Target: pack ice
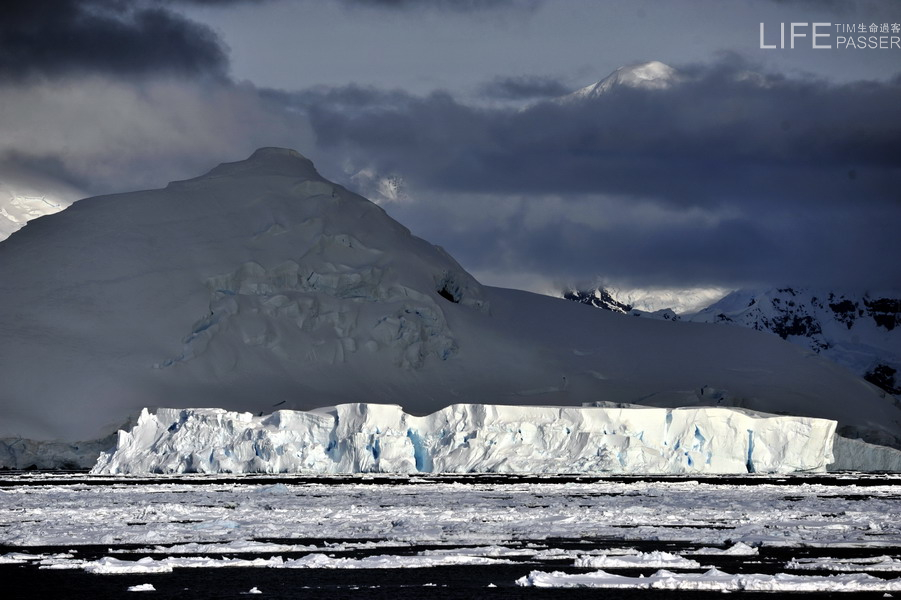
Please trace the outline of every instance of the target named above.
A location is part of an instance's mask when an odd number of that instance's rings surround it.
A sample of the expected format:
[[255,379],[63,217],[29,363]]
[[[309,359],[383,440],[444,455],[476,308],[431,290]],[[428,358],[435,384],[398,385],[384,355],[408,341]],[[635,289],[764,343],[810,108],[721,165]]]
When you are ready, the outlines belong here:
[[[420,416],[460,404],[578,406],[598,402],[643,404],[663,409],[711,406],[837,420],[839,434],[874,444],[901,447],[901,408],[896,400],[834,363],[771,336],[744,329],[628,318],[551,297],[482,285],[442,249],[415,236],[374,203],[322,177],[309,160],[289,149],[263,148],[244,161],[222,164],[203,176],[159,189],[83,199],[61,212],[35,219],[0,243],[0,465],[27,467],[38,454],[72,457],[73,466],[97,461],[97,446],[76,441],[101,439],[135,420],[144,407],[178,406],[267,414],[279,409],[300,411],[352,402],[400,404]],[[746,428],[739,428],[735,444],[748,445]]]
[[153,413],[144,410],[131,432],[120,431],[115,451],[102,454],[93,470],[94,474],[223,472],[296,473],[460,473],[483,472],[520,473],[782,473],[824,470],[831,461],[836,422],[823,419],[766,415],[726,408],[568,407],[517,406],[457,404],[422,417],[408,414],[399,406],[356,403],[309,411],[277,411],[265,417],[216,409],[161,409]]

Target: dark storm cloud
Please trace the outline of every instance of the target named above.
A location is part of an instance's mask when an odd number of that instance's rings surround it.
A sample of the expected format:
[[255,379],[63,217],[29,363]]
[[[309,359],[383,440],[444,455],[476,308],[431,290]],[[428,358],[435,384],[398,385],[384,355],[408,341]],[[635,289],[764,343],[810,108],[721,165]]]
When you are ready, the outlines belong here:
[[335,88],[323,86],[298,92],[290,92],[282,90],[264,89],[259,90],[261,95],[288,108],[299,110],[305,110],[311,107],[326,105],[346,116],[361,114],[368,115],[380,110],[403,114],[409,107],[419,102],[417,98],[401,90],[384,90],[367,86],[349,85],[343,87]]
[[518,77],[499,77],[479,87],[480,94],[485,97],[506,100],[532,100],[540,98],[550,98],[565,95],[570,90],[560,81],[551,77],[528,76]]
[[[730,219],[703,233],[693,223],[671,223],[664,227],[648,229],[639,225],[600,231],[587,224],[569,221],[548,223],[533,229],[521,225],[505,228],[502,235],[468,239],[477,248],[466,257],[471,268],[490,269],[496,257],[505,255],[512,258],[512,263],[505,266],[537,273],[554,273],[562,279],[575,281],[601,275],[620,281],[635,280],[637,275],[642,280],[665,286],[704,282],[735,283],[738,276],[744,280],[765,280],[775,275],[773,266],[783,246],[778,236],[758,223],[742,219]],[[750,261],[747,252],[749,247],[759,249]]]
[[[401,169],[410,181],[429,189],[480,192],[606,193],[651,198],[682,205],[714,205],[737,201],[780,202],[787,198],[806,205],[843,202],[850,197],[866,198],[865,202],[895,202],[901,157],[901,87],[894,83],[829,84],[819,81],[765,77],[722,66],[693,72],[694,76],[669,90],[618,89],[592,102],[542,103],[523,111],[473,108],[442,92],[419,98],[396,93],[399,108],[386,107],[386,93],[356,87],[307,97],[309,116],[322,145],[374,163],[382,171]],[[344,110],[334,99],[343,95],[353,99],[353,110]]]
[[[852,206],[803,211],[792,205],[761,211],[755,206],[710,220],[665,210],[651,220],[644,214],[630,214],[632,202],[594,197],[570,198],[562,203],[541,195],[523,200],[521,209],[511,214],[494,215],[489,203],[503,201],[503,197],[481,197],[469,205],[469,220],[455,204],[466,201],[464,196],[438,201],[423,193],[423,202],[387,206],[391,214],[412,228],[415,233],[446,248],[471,272],[505,276],[537,290],[559,292],[571,284],[591,282],[601,277],[627,287],[687,287],[696,286],[749,287],[783,285],[894,289],[901,276],[895,256],[901,255],[901,240],[896,232],[900,210],[887,206],[859,210]],[[611,223],[585,218],[583,202],[594,202],[612,217]],[[547,203],[544,218],[528,214]],[[556,282],[555,288],[529,282]]]
[[[420,97],[361,88],[312,92],[301,99],[324,153],[378,173],[402,175],[415,202],[389,209],[418,234],[447,247],[470,269],[497,268],[575,277],[599,275],[638,278],[644,283],[716,283],[726,285],[770,283],[878,284],[889,288],[901,280],[901,243],[893,227],[901,218],[901,89],[898,82],[835,84],[813,79],[763,75],[731,56],[712,66],[683,68],[681,82],[665,90],[617,89],[591,102],[541,102],[524,110],[479,108],[464,104],[445,92]],[[490,202],[516,196],[524,199],[519,213],[495,214]],[[480,198],[467,213],[458,203],[477,194]],[[550,198],[560,199],[554,212],[539,209]],[[455,218],[472,226],[445,227]],[[592,206],[600,208],[600,216],[590,216]]]
[[888,8],[892,8],[892,4],[896,4],[895,0],[769,0],[774,3],[789,8],[798,8],[807,10],[812,9],[840,14],[856,13]]
[[161,3],[177,5],[177,4],[194,5],[209,7],[228,7],[241,4],[260,5],[270,2],[275,2],[279,0],[155,0]]
[[0,141],[0,182],[15,191],[19,187],[40,190],[39,180],[72,190],[71,200],[95,194],[159,187],[172,180],[192,177],[204,173],[217,163],[244,158],[260,146],[287,146],[308,153],[312,145],[312,134],[304,116],[262,96],[255,87],[216,79],[159,77],[121,79],[104,74],[93,74],[86,77],[31,80],[28,85],[0,85],[3,131]]
[[210,28],[187,19],[157,3],[114,0],[43,0],[36,2],[12,2],[5,6],[0,21],[0,78],[18,78],[34,75],[57,75],[69,73],[96,72],[124,75],[164,72],[191,75],[206,73],[221,75],[226,72],[228,61],[220,40]]
[[74,172],[68,168],[59,154],[51,153],[32,154],[16,150],[10,150],[0,147],[0,172],[4,175],[13,173],[18,175],[22,175],[24,179],[34,178],[49,185],[62,186],[75,190],[89,189],[91,179],[87,175]]
[[343,0],[345,5],[353,7],[363,7],[393,9],[432,9],[449,10],[459,12],[466,12],[492,10],[519,9],[534,10],[544,0],[430,0],[426,1],[420,0]]

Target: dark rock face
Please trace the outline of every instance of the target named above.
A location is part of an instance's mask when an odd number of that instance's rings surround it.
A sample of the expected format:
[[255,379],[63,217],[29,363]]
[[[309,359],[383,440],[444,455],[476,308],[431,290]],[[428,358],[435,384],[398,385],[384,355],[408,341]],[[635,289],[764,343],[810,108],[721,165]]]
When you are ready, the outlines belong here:
[[829,305],[835,316],[836,320],[845,324],[849,330],[852,327],[857,316],[858,311],[856,305],[851,300],[842,300],[842,301]]
[[[877,326],[889,331],[894,330],[901,320],[901,298],[891,298],[887,297],[873,298],[864,296],[858,303],[848,299],[844,299],[839,302],[829,304],[837,320],[844,323],[850,330],[857,320],[870,318]],[[830,300],[834,296],[830,293]]]
[[597,290],[591,291],[572,290],[563,294],[565,299],[589,305],[598,308],[620,313],[630,313],[633,308],[631,305],[619,301],[612,297],[607,291],[602,288],[598,288]]
[[864,379],[894,395],[901,395],[901,379],[899,379],[897,369],[884,364],[879,364],[864,375]]
[[892,331],[899,322],[899,315],[901,315],[901,299],[897,298],[881,298],[871,300],[864,297],[864,304],[868,314],[875,322],[879,326],[884,328],[888,331]]

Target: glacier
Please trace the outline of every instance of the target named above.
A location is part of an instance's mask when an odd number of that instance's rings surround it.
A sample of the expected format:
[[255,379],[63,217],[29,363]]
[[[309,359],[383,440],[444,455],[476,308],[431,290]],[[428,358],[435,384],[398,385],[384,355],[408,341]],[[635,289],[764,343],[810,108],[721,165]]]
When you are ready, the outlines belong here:
[[307,411],[283,410],[260,416],[221,409],[160,409],[153,413],[143,410],[134,429],[119,432],[115,450],[101,454],[92,474],[187,473],[306,473],[329,474],[364,473],[615,473],[668,474],[701,473],[717,474],[823,472],[831,461],[836,422],[825,419],[761,414],[733,408],[568,407],[456,404],[424,416],[410,415],[397,405],[353,403]]

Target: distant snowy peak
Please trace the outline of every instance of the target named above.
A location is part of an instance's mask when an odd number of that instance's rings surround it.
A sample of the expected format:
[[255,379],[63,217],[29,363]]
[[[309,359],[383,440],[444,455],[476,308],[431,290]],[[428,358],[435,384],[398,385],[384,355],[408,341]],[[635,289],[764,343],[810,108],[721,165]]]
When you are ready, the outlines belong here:
[[40,217],[56,213],[67,208],[78,195],[74,190],[64,188],[60,186],[45,187],[11,182],[0,173],[0,241],[4,240],[31,221]]
[[901,292],[860,293],[840,292],[787,287],[762,290],[739,290],[694,315],[690,320],[701,321],[738,321],[758,329],[766,329],[785,337],[800,335],[810,337],[824,334],[822,328],[815,322],[815,318],[833,320],[841,324],[840,328],[851,330],[858,326],[869,325],[888,334],[901,324]]
[[565,292],[563,296],[565,299],[585,304],[614,312],[626,314],[631,312],[633,308],[631,304],[621,302],[616,299],[605,289],[600,287],[596,289],[588,291],[578,290],[572,290]]
[[606,289],[601,286],[593,290],[586,291],[580,290],[571,290],[564,293],[562,298],[617,313],[639,316],[646,314],[660,319],[676,321],[681,319],[671,308],[665,308],[653,311],[645,312],[618,295],[614,295],[615,291]]
[[407,194],[405,179],[399,174],[383,174],[373,167],[368,167],[357,169],[353,165],[348,165],[345,171],[351,181],[360,194],[379,205],[410,202],[410,198]]
[[668,89],[677,82],[679,78],[678,72],[673,68],[659,61],[651,61],[645,63],[621,67],[602,80],[579,90],[562,98],[563,101],[576,101],[597,98],[617,88],[626,88],[652,90]]
[[725,288],[711,287],[650,289],[632,288],[621,288],[604,285],[589,289],[572,289],[564,292],[563,297],[570,300],[621,313],[637,315],[652,315],[669,320],[680,320],[680,315],[697,312],[727,295],[731,290]]
[[16,196],[10,198],[5,202],[0,203],[0,240],[5,239],[33,219],[58,212],[67,207],[69,203],[50,199],[44,196]]

